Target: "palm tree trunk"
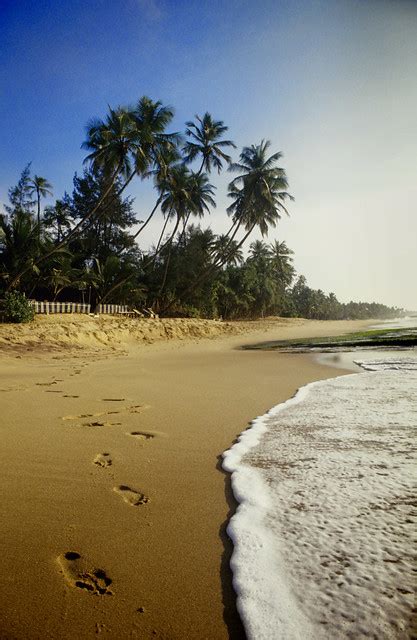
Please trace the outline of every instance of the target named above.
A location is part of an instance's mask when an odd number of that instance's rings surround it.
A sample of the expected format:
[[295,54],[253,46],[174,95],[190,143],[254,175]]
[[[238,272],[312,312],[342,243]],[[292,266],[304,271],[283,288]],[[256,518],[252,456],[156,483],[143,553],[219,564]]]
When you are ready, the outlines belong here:
[[[222,264],[230,257],[231,253],[231,252],[227,253],[228,248],[229,248],[233,241],[241,225],[241,220],[236,223],[234,223],[227,233],[226,236],[232,231],[234,226],[237,225],[233,233],[229,239],[224,249],[223,257],[222,259],[221,257]],[[219,258],[215,259],[213,264],[216,265],[218,259]],[[224,257],[227,259],[223,262]]]
[[123,279],[112,286],[107,292],[100,300],[101,305],[110,295],[112,293],[119,288],[126,282],[128,281],[131,276],[131,274]]
[[204,167],[205,162],[205,158],[204,157],[201,165],[197,174],[199,176],[201,174]]
[[149,260],[145,263],[144,268],[151,264],[155,264],[156,258],[159,254],[167,245],[169,241],[169,240],[161,246],[160,247],[169,219],[170,214],[169,212],[166,218],[159,238],[158,241],[155,252]]
[[173,231],[169,240],[169,249],[165,267],[164,272],[163,280],[158,294],[160,297],[165,286],[169,267],[171,256],[172,250],[172,246],[175,234],[178,228],[180,222],[180,218],[181,217],[177,216],[177,221]]
[[37,215],[38,235],[38,244],[40,244],[40,195],[39,188],[37,188]]
[[186,229],[187,226],[191,215],[191,212],[189,212],[184,222],[182,231],[179,239],[179,243],[181,243],[184,237]]
[[139,234],[140,234],[150,221],[155,213],[162,200],[163,196],[163,194],[161,194],[158,199],[153,209],[148,217],[133,237],[133,239],[136,239]]

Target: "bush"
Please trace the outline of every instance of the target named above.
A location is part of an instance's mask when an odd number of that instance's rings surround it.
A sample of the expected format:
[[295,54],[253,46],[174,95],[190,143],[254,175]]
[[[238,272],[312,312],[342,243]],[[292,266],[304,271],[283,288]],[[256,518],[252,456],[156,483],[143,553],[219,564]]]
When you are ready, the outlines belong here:
[[34,310],[24,294],[18,291],[14,291],[5,294],[4,302],[3,306],[5,319],[6,321],[16,323],[29,322],[34,319]]

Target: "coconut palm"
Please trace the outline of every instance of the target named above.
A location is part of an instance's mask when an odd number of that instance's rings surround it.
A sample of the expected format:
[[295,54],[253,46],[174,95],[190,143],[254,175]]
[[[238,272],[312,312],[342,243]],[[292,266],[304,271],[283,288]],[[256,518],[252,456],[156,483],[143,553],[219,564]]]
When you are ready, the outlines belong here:
[[19,274],[31,272],[37,274],[38,272],[35,266],[35,259],[39,249],[39,245],[37,241],[37,226],[34,222],[31,214],[19,209],[9,221],[6,216],[0,215],[0,228],[1,232],[0,245],[0,274],[6,283],[20,280]]
[[198,173],[199,174],[205,169],[209,174],[214,167],[216,168],[219,174],[223,166],[223,162],[230,163],[232,158],[222,150],[228,147],[236,148],[236,145],[230,140],[221,140],[221,138],[228,129],[223,122],[214,120],[207,111],[201,119],[198,115],[195,116],[196,122],[190,121],[186,123],[186,134],[190,139],[185,144],[183,148],[186,163],[190,163],[200,156],[202,160]]
[[233,224],[229,232],[229,245],[221,256],[216,256],[211,266],[198,276],[193,284],[189,286],[183,294],[185,296],[197,286],[211,273],[227,262],[232,250],[232,244],[241,226],[245,231],[243,238],[233,247],[233,251],[239,250],[252,232],[258,226],[263,236],[267,235],[270,227],[275,227],[283,212],[289,215],[284,203],[287,199],[294,200],[286,190],[288,186],[285,170],[276,166],[277,162],[283,155],[279,152],[268,157],[267,153],[271,142],[262,140],[260,144],[249,147],[244,147],[240,155],[240,162],[229,165],[229,170],[243,172],[230,183],[228,196],[233,198],[233,203],[226,209],[233,219]]
[[41,198],[45,198],[53,195],[52,189],[52,185],[46,180],[48,179],[36,175],[29,180],[29,195],[34,196],[36,193],[37,209],[38,238],[40,241],[40,206]]
[[70,206],[66,194],[63,199],[57,200],[53,206],[46,207],[44,211],[43,224],[46,229],[51,228],[56,232],[56,240],[59,244],[66,230],[67,234],[71,227],[69,216],[70,216]]
[[[119,194],[137,173],[145,175],[152,163],[152,155],[148,157],[149,150],[154,148],[150,142],[151,121],[149,117],[140,119],[136,110],[122,107],[114,109],[110,108],[105,120],[95,118],[87,124],[87,139],[81,146],[90,152],[85,161],[89,163],[95,168],[99,169],[108,177],[108,185],[90,212],[83,217],[68,234],[47,253],[38,260],[45,260],[56,251],[68,244],[95,215],[111,192],[114,184],[119,176],[123,176],[125,180],[123,187],[119,190]],[[170,117],[168,111],[161,114],[160,120],[164,122]],[[15,277],[9,284],[9,288],[14,287],[17,281]],[[157,132],[158,136],[162,125],[158,119]],[[146,120],[145,134],[141,128],[141,124]],[[159,103],[155,103],[159,112],[163,109]],[[17,274],[17,279],[24,274]]]
[[93,262],[93,266],[89,273],[89,279],[96,292],[98,302],[103,303],[108,300],[117,290],[119,297],[124,290],[127,293],[137,287],[136,278],[137,273],[135,265],[128,259],[123,260],[116,256],[112,255],[107,257],[103,262],[96,257]]
[[164,215],[166,220],[175,219],[176,223],[168,241],[172,241],[177,231],[181,221],[183,221],[191,215],[201,218],[207,212],[209,212],[209,205],[216,207],[215,202],[213,198],[214,188],[209,182],[206,174],[196,174],[188,170],[183,164],[171,166],[166,174],[166,176],[160,183],[159,187],[161,191],[161,210]]
[[153,168],[162,154],[174,149],[178,143],[178,133],[165,134],[165,129],[173,117],[173,110],[169,107],[164,107],[160,101],[155,102],[144,95],[134,107],[119,107],[115,109],[109,109],[109,113],[104,121],[97,119],[92,120],[87,127],[87,140],[83,143],[82,147],[91,151],[85,161],[111,175],[110,188],[119,174],[126,179],[116,195],[120,195],[135,176],[147,177],[151,174]]
[[276,166],[277,161],[283,156],[280,152],[267,156],[267,152],[271,144],[270,141],[261,140],[261,144],[243,148],[240,158],[240,162],[231,164],[228,170],[243,172],[229,184],[229,197],[233,198],[233,202],[228,208],[228,212],[236,223],[235,235],[239,227],[243,226],[246,232],[239,245],[243,244],[255,227],[259,227],[262,236],[266,236],[270,227],[274,227],[281,218],[282,213],[289,215],[284,203],[288,199],[293,200],[292,196],[287,192],[288,182],[284,169]]
[[237,242],[233,240],[231,242],[227,234],[222,234],[217,237],[212,246],[212,256],[216,256],[219,260],[225,258],[225,263],[223,264],[236,266],[243,262],[243,254],[241,250],[237,248]]
[[139,135],[140,147],[136,156],[136,168],[138,173],[146,173],[150,164],[157,164],[161,153],[165,153],[176,148],[180,142],[181,138],[178,132],[166,133],[166,129],[173,119],[174,111],[171,107],[162,105],[161,101],[153,101],[146,96],[142,96],[134,107],[129,109],[130,116]]
[[262,263],[263,262],[269,262],[270,256],[271,258],[271,253],[270,249],[266,243],[260,240],[256,240],[250,244],[249,253],[249,261]]
[[[180,156],[177,149],[174,147],[169,147],[165,149],[161,148],[156,155],[155,153],[154,168],[148,173],[154,177],[154,185],[159,195],[155,204],[152,210],[146,219],[141,225],[137,232],[132,237],[133,241],[139,235],[148,224],[155,214],[163,199],[165,193],[164,189],[168,180],[170,170],[174,167]],[[166,231],[164,227],[163,232]]]
[[280,242],[276,240],[271,244],[269,246],[271,265],[273,271],[282,288],[285,289],[291,285],[295,275],[295,269],[292,263],[293,260],[291,256],[295,253],[287,246],[285,241]]
[[184,221],[190,214],[200,218],[207,212],[209,212],[209,206],[215,207],[214,194],[214,188],[209,182],[206,174],[198,174],[191,172],[183,165],[177,165],[169,172],[168,177],[163,186],[163,190],[164,194],[161,203],[161,209],[167,218],[175,218],[176,221],[172,232],[168,240],[165,244],[159,251],[168,247],[168,254],[166,259],[164,275],[160,289],[160,294],[164,290],[170,260],[172,243],[181,221]]

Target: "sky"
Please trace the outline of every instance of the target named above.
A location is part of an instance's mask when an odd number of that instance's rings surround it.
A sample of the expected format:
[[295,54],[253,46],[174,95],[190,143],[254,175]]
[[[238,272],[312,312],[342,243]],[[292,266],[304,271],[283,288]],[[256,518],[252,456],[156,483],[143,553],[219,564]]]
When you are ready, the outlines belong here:
[[[72,189],[73,173],[82,171],[85,153],[81,148],[87,121],[94,116],[104,117],[108,105],[131,104],[144,94],[176,108],[172,130],[184,131],[184,122],[207,111],[230,127],[227,135],[237,144],[234,160],[242,147],[270,139],[272,152],[281,151],[294,201],[290,206],[290,217],[281,220],[265,241],[284,240],[295,252],[295,266],[312,287],[335,293],[340,300],[376,301],[409,309],[417,310],[417,0],[88,0],[0,0],[0,203],[7,203],[7,189],[16,183],[24,166],[31,160],[33,172],[52,182],[55,198]],[[227,187],[232,175],[226,172],[211,177],[216,187],[217,207],[203,223],[219,234],[229,229]],[[130,189],[138,219],[146,217],[156,200],[151,183],[137,180]],[[146,249],[156,238],[162,222],[158,219],[143,235],[141,245]]]

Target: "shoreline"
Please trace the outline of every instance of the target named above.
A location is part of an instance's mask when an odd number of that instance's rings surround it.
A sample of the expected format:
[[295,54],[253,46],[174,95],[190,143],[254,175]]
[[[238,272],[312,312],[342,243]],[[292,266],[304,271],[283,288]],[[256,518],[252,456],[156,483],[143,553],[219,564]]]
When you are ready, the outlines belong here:
[[[0,362],[1,387],[7,377],[9,390],[2,393],[4,417],[1,435],[4,446],[4,462],[1,473],[3,505],[9,515],[2,525],[2,602],[0,606],[0,634],[17,638],[94,638],[98,632],[109,638],[244,638],[237,612],[229,563],[232,545],[224,530],[236,505],[230,489],[230,476],[221,470],[222,455],[254,418],[293,395],[298,388],[312,381],[349,372],[318,363],[309,355],[237,350],[240,345],[273,335],[292,337],[336,333],[366,325],[371,322],[320,322],[272,323],[266,330],[256,324],[255,331],[208,340],[160,343],[145,348],[128,345],[128,356],[103,350],[97,357],[88,353],[67,354],[62,347],[50,355],[13,358],[11,350]],[[78,553],[93,567],[102,569],[111,580],[112,596],[98,597],[71,586],[62,574],[56,558],[69,551]],[[150,498],[148,503],[131,506],[120,487],[127,487]],[[95,455],[109,452],[113,463],[106,468],[94,463]]]
[[[296,395],[254,420],[253,425],[225,455],[225,468],[233,473],[232,480],[240,505],[229,526],[230,534],[237,544],[232,559],[238,596],[238,605],[251,638],[326,638],[368,636],[409,638],[416,631],[413,535],[415,531],[414,489],[416,477],[412,454],[415,437],[416,360],[414,352],[411,358],[400,359],[387,357],[371,359],[361,371],[311,383],[299,389]],[[375,413],[375,406],[385,409]]]

